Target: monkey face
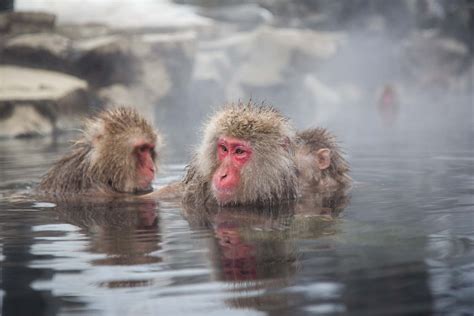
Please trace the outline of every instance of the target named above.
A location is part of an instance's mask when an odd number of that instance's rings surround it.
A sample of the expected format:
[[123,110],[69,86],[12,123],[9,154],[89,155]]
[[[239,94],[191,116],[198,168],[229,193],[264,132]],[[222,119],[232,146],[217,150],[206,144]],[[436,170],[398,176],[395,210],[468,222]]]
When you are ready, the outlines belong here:
[[156,145],[153,139],[144,136],[116,134],[114,137],[104,137],[99,144],[95,145],[92,163],[97,183],[102,183],[115,192],[137,194],[147,193],[152,191],[152,181],[154,180],[156,168],[155,163],[156,156],[155,149]]
[[294,163],[292,156],[278,141],[272,142],[267,140],[262,143],[252,142],[235,137],[221,136],[217,138],[215,150],[216,166],[211,178],[211,193],[218,204],[224,206],[232,205],[269,204],[277,203],[281,200],[293,197],[296,187],[296,179]]
[[136,159],[136,184],[135,193],[147,192],[151,192],[152,188],[151,184],[154,179],[155,175],[155,145],[149,142],[140,142],[134,145],[133,153]]
[[294,145],[295,133],[288,119],[271,106],[257,105],[250,102],[246,104],[239,103],[227,106],[216,112],[205,125],[204,136],[193,160],[189,166],[186,175],[183,180],[185,203],[216,203],[222,206],[251,205],[261,205],[276,204],[283,200],[295,198],[297,193],[297,178],[294,157]]
[[217,156],[218,166],[212,178],[212,192],[218,203],[224,205],[238,200],[238,193],[241,183],[241,177],[242,171],[251,159],[253,152],[251,145],[247,142],[237,138],[227,137],[220,137],[217,142]]
[[133,194],[152,191],[151,184],[155,175],[155,162],[156,158],[155,147],[161,144],[159,135],[147,121],[135,110],[128,108],[117,108],[104,111],[97,116],[86,121],[84,132],[76,141],[71,150],[48,171],[40,185],[40,191],[58,193],[79,192],[99,194],[129,193]]

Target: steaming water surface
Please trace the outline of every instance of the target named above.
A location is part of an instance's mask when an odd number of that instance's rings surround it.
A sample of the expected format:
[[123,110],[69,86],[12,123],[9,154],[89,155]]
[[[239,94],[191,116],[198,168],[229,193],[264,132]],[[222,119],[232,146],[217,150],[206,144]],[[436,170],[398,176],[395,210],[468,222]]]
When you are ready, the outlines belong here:
[[[389,143],[373,148],[361,146],[348,150],[356,183],[349,196],[325,201],[312,201],[283,209],[260,212],[249,210],[182,210],[178,203],[130,200],[55,202],[33,199],[28,192],[50,165],[68,147],[65,142],[42,139],[20,140],[0,141],[0,264],[1,278],[0,301],[3,315],[200,315],[299,315],[314,314],[361,315],[404,314],[472,315],[474,308],[474,158],[472,146],[449,151],[444,147],[428,151],[417,147],[400,149]],[[157,186],[180,178],[184,165],[168,165],[161,175]]]

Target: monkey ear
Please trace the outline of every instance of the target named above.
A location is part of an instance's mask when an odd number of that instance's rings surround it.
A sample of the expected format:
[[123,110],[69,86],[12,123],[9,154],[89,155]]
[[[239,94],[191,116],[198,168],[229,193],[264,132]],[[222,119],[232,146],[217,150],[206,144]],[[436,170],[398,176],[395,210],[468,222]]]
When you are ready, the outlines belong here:
[[321,170],[327,169],[330,165],[331,164],[331,160],[330,155],[331,157],[331,151],[327,148],[321,148],[323,149],[319,149],[316,153],[316,157],[318,168]]

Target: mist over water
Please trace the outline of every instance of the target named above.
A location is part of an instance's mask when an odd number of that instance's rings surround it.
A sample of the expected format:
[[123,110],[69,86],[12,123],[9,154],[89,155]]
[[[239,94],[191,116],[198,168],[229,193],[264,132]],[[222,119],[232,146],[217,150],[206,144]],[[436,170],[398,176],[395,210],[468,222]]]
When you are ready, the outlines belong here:
[[[276,2],[254,1],[217,3],[213,1],[185,1],[151,0],[134,3],[125,1],[35,1],[19,0],[16,5],[17,9],[34,10],[49,10],[57,14],[59,23],[103,23],[124,28],[146,27],[150,30],[176,28],[171,34],[184,30],[193,34],[189,43],[193,55],[188,61],[177,55],[169,75],[173,81],[167,95],[153,104],[157,124],[165,133],[172,152],[189,157],[191,149],[199,139],[201,125],[214,109],[227,103],[252,100],[257,103],[264,102],[275,106],[291,118],[299,129],[323,125],[335,133],[348,147],[387,141],[433,147],[443,142],[443,146],[471,145],[473,108],[472,28],[468,1],[365,1],[358,2],[328,1],[313,1]],[[389,125],[383,121],[378,106],[383,90],[386,85],[394,88],[398,110]],[[168,83],[154,82],[151,86],[159,87]],[[82,14],[76,12],[80,6]]]
[[[174,201],[138,201],[133,199],[49,201],[32,196],[32,190],[52,163],[68,150],[73,133],[52,138],[0,139],[0,306],[2,315],[224,315],[470,315],[474,309],[474,161],[472,1],[266,1],[135,1],[17,0],[16,9],[41,9],[56,12],[59,23],[113,23],[113,34],[135,40],[132,49],[149,42],[156,44],[144,54],[147,68],[138,75],[139,80],[127,86],[137,107],[155,116],[155,123],[166,136],[165,162],[153,185],[159,187],[181,179],[194,146],[201,140],[200,128],[213,110],[229,102],[264,102],[279,108],[299,128],[326,127],[338,138],[349,162],[354,185],[349,193],[326,197],[318,194],[294,203],[265,210],[249,208],[189,209]],[[74,25],[73,30],[87,37],[90,28]]]
[[[288,20],[275,18],[270,23],[285,28],[297,26],[302,33],[311,30],[323,36],[320,40],[310,37],[308,42],[288,44],[283,41],[292,39],[270,34],[267,38],[261,24],[250,30],[237,26],[224,28],[216,36],[198,41],[197,57],[194,72],[197,79],[191,86],[184,113],[180,111],[171,121],[189,117],[190,124],[171,133],[178,136],[182,130],[187,135],[184,147],[192,146],[199,136],[201,122],[217,107],[230,102],[253,100],[274,105],[291,118],[298,129],[322,126],[334,132],[347,148],[355,148],[361,145],[397,145],[401,149],[410,147],[429,150],[472,148],[473,122],[473,87],[472,42],[468,35],[445,31],[449,27],[423,25],[423,19],[410,12],[398,9],[405,6],[376,4],[371,2],[368,10],[360,10],[338,25],[337,19],[331,22],[311,24],[308,17],[293,16]],[[397,110],[388,124],[379,109],[383,92],[388,85],[394,91]],[[207,54],[213,64],[207,69],[200,65],[200,57]],[[207,75],[217,81],[203,86],[198,77]],[[464,3],[458,2],[457,10],[467,10]],[[449,5],[445,5],[445,15],[453,14]],[[320,5],[321,10],[332,7],[323,1]],[[221,77],[214,79],[216,68]],[[472,35],[472,29],[466,28],[467,33]],[[298,4],[295,9],[288,12],[298,12]],[[265,72],[270,69],[273,77]]]

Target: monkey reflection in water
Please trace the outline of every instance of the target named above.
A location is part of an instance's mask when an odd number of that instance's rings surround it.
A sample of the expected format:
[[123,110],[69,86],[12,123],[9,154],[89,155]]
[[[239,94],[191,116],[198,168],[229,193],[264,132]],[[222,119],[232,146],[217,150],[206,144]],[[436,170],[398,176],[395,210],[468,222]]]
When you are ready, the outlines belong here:
[[[98,198],[85,201],[69,198],[65,200],[55,200],[57,206],[55,210],[59,220],[69,223],[80,228],[83,233],[90,237],[89,247],[88,251],[105,255],[104,257],[93,261],[93,265],[130,265],[147,264],[161,262],[161,258],[151,254],[161,249],[161,237],[159,226],[159,220],[156,202],[151,200],[123,199],[112,199]],[[101,285],[109,287],[127,287],[144,286],[149,284],[151,280],[113,280]]]
[[241,293],[228,301],[229,305],[242,308],[267,306],[272,309],[289,303],[286,294],[245,296],[246,292],[262,289],[280,288],[286,286],[295,273],[298,266],[298,251],[294,241],[299,237],[312,238],[335,233],[337,229],[337,216],[348,203],[347,192],[350,186],[349,168],[334,137],[324,129],[318,128],[296,132],[286,117],[272,107],[250,103],[225,106],[217,111],[205,125],[203,139],[192,160],[182,181],[163,188],[152,195],[163,197],[181,197],[184,214],[191,227],[204,227],[212,230],[214,237],[210,243],[210,252],[216,278],[234,285],[234,291]]
[[348,196],[344,190],[339,190],[328,194],[318,194],[306,199],[301,199],[266,208],[242,207],[223,208],[218,206],[208,207],[198,209],[185,204],[183,212],[192,229],[208,229],[212,231],[214,237],[209,241],[209,249],[215,278],[233,285],[232,291],[239,293],[226,301],[230,306],[240,308],[283,308],[289,304],[288,294],[280,293],[269,295],[255,295],[254,290],[267,290],[283,288],[289,285],[299,266],[299,257],[296,239],[314,239],[324,236],[335,234],[338,228],[338,216],[348,204]]

